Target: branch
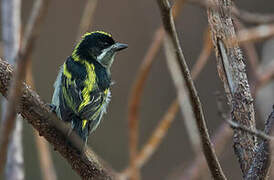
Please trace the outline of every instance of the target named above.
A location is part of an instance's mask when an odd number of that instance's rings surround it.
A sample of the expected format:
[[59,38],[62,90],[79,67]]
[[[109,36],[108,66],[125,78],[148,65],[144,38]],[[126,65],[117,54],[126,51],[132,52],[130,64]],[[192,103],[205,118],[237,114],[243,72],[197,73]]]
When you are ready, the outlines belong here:
[[[184,167],[185,170],[181,173],[179,173],[180,175],[180,179],[186,180],[190,179],[195,180],[200,178],[202,174],[202,173],[205,169],[206,165],[206,162],[203,156],[202,152],[200,152],[193,161],[187,168]],[[227,122],[223,122],[213,136],[212,141],[216,150],[216,154],[219,155],[223,152],[225,146],[229,141],[229,139],[232,135],[231,127],[230,129]],[[255,88],[253,88],[252,95],[253,96],[255,96],[256,92],[257,89],[258,91],[261,87],[258,82],[259,81],[254,80],[250,83],[253,84],[254,84]],[[223,117],[226,118],[227,120],[227,117]]]
[[274,140],[274,137],[269,136],[268,134],[262,131],[255,129],[251,129],[245,126],[239,124],[233,121],[229,120],[227,120],[227,123],[231,125],[230,126],[233,128],[231,129],[244,131],[248,133],[264,140],[265,140],[269,141]]
[[[243,62],[243,57],[240,49],[237,44],[233,44],[228,40],[232,37],[234,38],[236,37],[234,28],[231,17],[231,13],[229,13],[231,6],[231,0],[212,0],[210,1],[220,8],[217,10],[209,8],[208,11],[208,19],[211,29],[213,42],[214,44],[217,60],[217,65],[218,71],[220,78],[223,82],[226,94],[232,110],[232,117],[233,121],[246,126],[251,129],[255,129],[255,122],[253,102],[247,78],[245,71],[245,66]],[[254,155],[254,151],[256,147],[256,137],[253,136],[245,132],[239,131],[234,131],[234,150],[240,164],[242,171],[245,176],[252,162]]]
[[261,25],[247,29],[240,30],[237,34],[237,36],[235,36],[231,37],[232,44],[238,45],[236,44],[239,43],[248,42],[252,41],[251,42],[263,40],[274,36],[274,24],[269,24],[265,25]]
[[[189,137],[192,147],[192,148],[196,154],[200,152],[201,148],[201,144],[199,136],[198,128],[197,128],[194,114],[191,107],[191,102],[188,94],[186,88],[186,84],[185,86],[184,80],[178,67],[176,61],[177,60],[172,57],[167,57],[166,60],[167,64],[169,68],[168,68],[171,74],[172,79],[176,87],[178,94],[178,98],[182,100],[179,101],[181,111],[183,118],[184,123],[186,127],[187,133]],[[208,29],[207,27],[204,33],[204,38],[203,47],[197,60],[194,65],[192,70],[191,71],[191,76],[194,81],[198,76],[204,67],[208,60],[211,53],[212,47],[212,45]],[[165,50],[169,50],[167,49],[165,48]],[[167,52],[166,55],[168,54]]]
[[[85,150],[82,155],[79,152],[79,146],[81,146],[80,140],[78,136],[74,133],[72,133],[71,138],[68,142],[67,135],[66,135],[70,127],[51,113],[49,107],[42,101],[38,95],[25,84],[23,84],[22,95],[20,99],[17,111],[19,113],[38,131],[41,136],[44,136],[47,141],[52,144],[57,151],[65,158],[72,167],[74,171],[78,173],[83,179],[114,179],[116,173],[110,168],[105,166],[102,166],[97,156],[89,149]],[[0,91],[3,96],[7,97],[8,89],[8,85],[11,80],[13,72],[13,68],[7,62],[0,60]],[[72,143],[67,143],[70,141]]]
[[[201,104],[198,95],[191,78],[190,73],[188,68],[180,46],[174,23],[173,18],[171,14],[170,7],[168,0],[157,0],[161,13],[162,17],[162,21],[166,32],[166,42],[165,44],[169,50],[170,56],[176,57],[176,60],[180,69],[181,73],[184,78],[187,88],[191,101],[192,109],[194,113],[196,121],[199,131],[203,149],[205,157],[206,157],[208,165],[211,171],[213,178],[218,179],[227,179],[224,175],[220,165],[218,161],[210,140],[205,121]],[[174,52],[174,54],[171,53]]]
[[[246,178],[247,180],[260,179],[266,179],[270,169],[272,157],[271,156],[271,151],[270,140],[266,139],[258,146],[258,147],[256,151],[256,155],[247,174]],[[269,116],[266,122],[264,133],[268,135],[272,135],[273,134],[274,120],[274,106],[272,112]]]
[[134,166],[131,166],[124,169],[120,174],[119,179],[126,179],[131,175],[134,173],[134,169],[131,167],[136,167],[139,169],[146,163],[155,151],[160,144],[162,140],[165,136],[170,126],[173,121],[178,110],[178,101],[174,100],[172,104],[169,107],[167,111],[156,127],[149,139],[142,148],[140,153],[137,156],[137,157],[134,162]]
[[264,14],[249,12],[245,10],[240,9],[235,6],[233,6],[231,10],[234,15],[240,19],[245,22],[256,24],[262,24],[273,23],[274,21],[274,14]]
[[[1,6],[2,4],[2,32],[4,56],[2,56],[9,60],[9,63],[14,64],[16,54],[17,54],[19,49],[21,37],[21,0],[3,0]],[[24,170],[24,161],[23,152],[22,137],[22,133],[23,125],[21,120],[22,116],[16,116],[17,119],[14,130],[12,132],[10,141],[8,145],[7,156],[7,164],[6,162],[4,177],[7,179],[23,180],[25,175]],[[1,125],[0,127],[5,125],[5,120],[3,115],[7,112],[7,101],[2,98],[2,108]]]
[[[147,142],[141,149],[141,151],[138,155],[134,162],[136,167],[137,165],[139,169],[140,168],[145,164],[155,151],[161,142],[173,120],[178,110],[178,102],[177,97],[170,106],[160,122],[159,123]],[[207,31],[206,35],[203,48],[191,72],[193,79],[196,79],[204,67],[208,60],[212,48],[212,44],[209,38],[209,34]],[[123,179],[127,178],[132,171],[131,167],[127,167],[119,176]]]
[[273,132],[274,122],[274,106],[272,112],[267,119],[264,132],[257,130],[249,129],[248,127],[240,125],[232,121],[227,121],[231,126],[234,129],[241,130],[256,136],[263,139],[263,140],[260,144],[256,150],[256,154],[245,178],[245,180],[262,179],[266,179],[270,168],[271,160],[271,152],[270,141],[274,141],[274,137],[270,136]]
[[[137,156],[138,147],[138,143],[139,117],[140,105],[141,99],[143,92],[144,86],[153,63],[155,58],[154,58],[158,52],[160,48],[163,41],[164,34],[164,30],[163,26],[161,26],[155,31],[153,40],[143,59],[138,71],[130,93],[129,101],[128,106],[128,110],[129,132],[129,139],[130,161],[130,166],[134,166],[134,162]],[[177,0],[173,8],[173,17],[176,18],[181,10],[185,2],[185,0]],[[133,173],[132,177],[133,176],[139,174],[138,173]],[[136,171],[137,171],[136,167],[131,167]]]
[[271,60],[273,61],[267,64],[268,67],[266,68],[264,68],[263,72],[262,69],[259,70],[258,75],[258,87],[261,87],[266,84],[271,80],[274,79],[274,60]]
[[15,58],[15,62],[17,62],[17,65],[14,79],[12,82],[8,97],[9,101],[7,107],[7,111],[5,115],[5,124],[1,127],[0,144],[0,155],[1,153],[0,160],[0,172],[1,172],[6,159],[7,147],[10,137],[10,135],[14,127],[16,114],[16,105],[18,104],[19,98],[21,94],[22,82],[24,81],[26,74],[26,68],[28,63],[29,57],[30,52],[34,45],[35,40],[40,30],[42,20],[45,15],[48,6],[49,0],[36,0],[27,26],[22,44],[22,46],[17,54]]
[[89,30],[92,25],[93,19],[94,19],[94,15],[97,5],[98,0],[87,0],[81,20],[77,36],[76,40],[78,41],[85,32]]
[[[191,163],[188,167],[183,167],[184,171],[182,172],[181,170],[180,174],[179,179],[184,180],[196,180],[200,179],[203,173],[206,169],[207,162],[206,161],[202,152],[200,152]],[[232,135],[232,132],[227,123],[224,123],[220,125],[220,126],[214,134],[212,138],[212,141],[214,146],[216,150],[216,154],[219,155],[224,151],[225,147]]]

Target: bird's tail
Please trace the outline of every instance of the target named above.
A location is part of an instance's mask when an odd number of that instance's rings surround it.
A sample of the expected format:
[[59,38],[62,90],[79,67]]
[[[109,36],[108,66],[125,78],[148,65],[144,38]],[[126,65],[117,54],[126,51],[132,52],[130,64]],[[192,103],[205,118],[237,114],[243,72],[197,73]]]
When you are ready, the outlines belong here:
[[72,127],[70,134],[73,131],[83,140],[85,144],[87,143],[88,133],[89,135],[88,128],[88,123],[90,123],[86,120],[83,120],[81,119],[77,116],[73,116],[72,118],[71,125],[71,129]]

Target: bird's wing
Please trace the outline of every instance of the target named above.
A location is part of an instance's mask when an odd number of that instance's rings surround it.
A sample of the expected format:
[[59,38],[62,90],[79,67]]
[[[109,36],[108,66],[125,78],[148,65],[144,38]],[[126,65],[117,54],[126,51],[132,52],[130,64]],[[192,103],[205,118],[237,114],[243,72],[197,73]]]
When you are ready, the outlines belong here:
[[82,119],[92,120],[98,116],[103,103],[105,97],[105,93],[100,91],[100,90],[95,89],[95,90],[88,91],[81,87],[80,83],[75,82],[77,81],[72,81],[64,75],[62,78],[62,83],[63,85],[61,90],[62,92],[64,104],[70,109],[78,116]]

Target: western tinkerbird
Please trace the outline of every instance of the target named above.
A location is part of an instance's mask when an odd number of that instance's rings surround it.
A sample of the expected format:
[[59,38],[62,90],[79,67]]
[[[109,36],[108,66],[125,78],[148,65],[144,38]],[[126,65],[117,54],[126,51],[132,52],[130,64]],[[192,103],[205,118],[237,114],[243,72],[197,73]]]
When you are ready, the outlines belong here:
[[99,124],[103,114],[106,112],[106,107],[110,100],[110,94],[111,76],[110,69],[117,52],[128,47],[126,44],[119,43],[114,41],[110,34],[102,31],[94,31],[96,32],[86,33],[74,49],[71,56],[69,56],[61,67],[61,68],[54,85],[55,89],[52,99],[52,108],[60,119],[71,124],[71,129],[75,131],[80,136],[86,145],[89,134],[95,130]]

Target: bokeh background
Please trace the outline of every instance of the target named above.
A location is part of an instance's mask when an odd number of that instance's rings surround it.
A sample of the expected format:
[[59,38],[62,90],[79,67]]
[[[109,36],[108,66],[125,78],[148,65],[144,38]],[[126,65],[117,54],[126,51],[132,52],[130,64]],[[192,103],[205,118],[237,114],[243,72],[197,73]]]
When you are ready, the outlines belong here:
[[[112,78],[115,82],[112,88],[112,100],[109,106],[108,111],[98,129],[89,139],[89,144],[94,150],[117,170],[121,170],[127,166],[129,158],[128,144],[127,106],[130,89],[136,75],[137,70],[152,39],[155,29],[161,25],[161,21],[158,7],[156,1],[152,0],[127,1],[123,0],[108,1],[98,1],[92,30],[103,30],[111,33],[117,41],[129,44],[129,48],[118,55],[112,69]],[[78,30],[80,20],[86,1],[59,0],[51,1],[48,13],[40,36],[36,44],[33,56],[33,68],[35,84],[37,92],[45,101],[50,102],[53,91],[53,86],[59,67],[72,52]],[[144,91],[141,106],[140,139],[140,146],[144,143],[176,95],[175,89],[166,65],[164,54],[162,48],[153,66]],[[178,113],[176,119],[172,125],[164,141],[150,160],[142,169],[142,179],[167,179],[174,170],[182,170],[195,158],[185,129],[182,116]],[[189,4],[184,7],[176,21],[176,24],[184,54],[188,64],[191,68],[197,58],[202,47],[203,33],[207,25],[206,10]],[[217,112],[216,99],[216,92],[223,92],[222,84],[217,75],[215,59],[213,54],[208,63],[195,83],[202,102],[211,135],[222,121]],[[23,139],[26,179],[41,179],[41,175],[36,147],[34,140],[33,128],[24,121]],[[220,158],[226,175],[230,179],[240,179],[241,174],[239,165],[233,153],[232,143],[229,142],[225,151]],[[67,162],[50,146],[58,179],[80,179]],[[234,1],[239,7],[250,11],[264,13],[273,13],[274,1],[268,0],[261,1],[257,0]],[[33,1],[25,0],[22,2],[23,14],[23,26],[27,22]],[[260,55],[261,49],[261,43],[257,47]],[[208,176],[203,179],[210,179]]]

